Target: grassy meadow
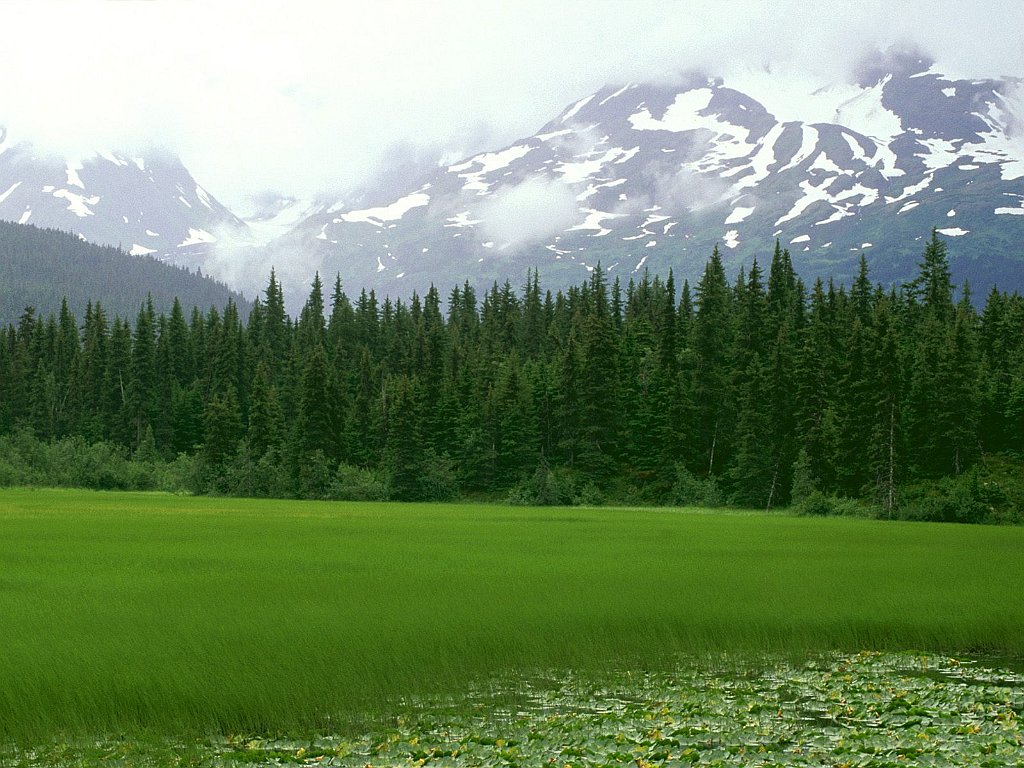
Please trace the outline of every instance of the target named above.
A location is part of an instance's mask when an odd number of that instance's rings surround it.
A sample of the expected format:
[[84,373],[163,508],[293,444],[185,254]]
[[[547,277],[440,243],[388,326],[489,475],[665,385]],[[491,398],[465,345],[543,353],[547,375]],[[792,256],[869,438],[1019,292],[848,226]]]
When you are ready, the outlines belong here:
[[355,716],[416,694],[444,693],[507,670],[668,668],[679,655],[726,651],[792,654],[818,650],[921,649],[934,652],[1024,655],[1024,529],[672,510],[515,508],[490,505],[417,505],[265,501],[164,495],[28,489],[0,491],[0,742],[29,742],[58,734],[330,732]]

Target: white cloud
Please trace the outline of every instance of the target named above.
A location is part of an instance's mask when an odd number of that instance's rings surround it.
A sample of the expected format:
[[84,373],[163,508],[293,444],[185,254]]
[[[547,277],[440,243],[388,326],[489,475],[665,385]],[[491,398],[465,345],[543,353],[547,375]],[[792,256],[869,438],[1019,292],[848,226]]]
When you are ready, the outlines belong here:
[[469,0],[364,2],[181,0],[58,3],[51,0],[11,0],[0,9],[0,120],[11,125],[12,138],[29,136],[56,149],[84,152],[100,144],[133,149],[156,142],[176,150],[205,187],[230,205],[266,188],[301,197],[357,184],[378,167],[389,146],[412,143],[447,149],[448,159],[502,146],[534,131],[573,101],[609,82],[657,77],[696,67],[728,76],[728,70],[795,69],[824,83],[847,75],[868,50],[910,40],[946,64],[953,75],[1019,75],[1024,69],[1024,3],[926,1],[901,3],[863,0],[859,3],[737,0],[666,3],[661,0],[579,0],[484,3]]
[[512,249],[524,244],[537,242],[553,236],[571,227],[581,215],[573,190],[560,181],[550,181],[537,177],[507,188],[489,198],[477,208],[478,217],[483,220],[482,227],[486,237],[493,240],[500,246],[509,245]]

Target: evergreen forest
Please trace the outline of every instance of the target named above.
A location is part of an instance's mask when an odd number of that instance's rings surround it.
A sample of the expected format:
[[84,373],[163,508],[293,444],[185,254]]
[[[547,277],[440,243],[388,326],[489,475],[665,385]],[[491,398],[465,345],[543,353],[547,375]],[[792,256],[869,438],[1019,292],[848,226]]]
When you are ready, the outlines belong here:
[[55,309],[61,306],[62,298],[81,317],[88,302],[101,302],[108,314],[118,313],[125,317],[133,316],[141,301],[149,295],[158,311],[169,311],[175,298],[185,302],[185,306],[224,306],[230,298],[245,312],[251,307],[246,300],[223,284],[182,267],[173,266],[150,256],[132,256],[120,249],[88,243],[72,233],[0,221],[0,324],[16,323],[25,307]]
[[993,289],[982,303],[951,283],[946,244],[933,232],[912,282],[888,287],[872,284],[865,259],[852,285],[801,282],[786,251],[777,244],[766,271],[756,260],[730,280],[715,249],[695,286],[645,274],[624,284],[597,266],[584,283],[551,295],[534,271],[518,289],[506,282],[478,295],[469,285],[392,302],[365,291],[350,299],[337,279],[328,296],[317,275],[298,319],[289,318],[275,273],[245,320],[236,304],[187,313],[177,299],[168,313],[146,300],[134,317],[110,316],[100,301],[87,304],[81,324],[65,303],[59,314],[41,317],[30,307],[0,332],[0,483],[156,488],[245,496],[393,500],[492,499],[527,504],[726,504],[762,510],[794,506],[810,514],[849,514],[973,522],[1019,522],[1024,501],[1024,297]]

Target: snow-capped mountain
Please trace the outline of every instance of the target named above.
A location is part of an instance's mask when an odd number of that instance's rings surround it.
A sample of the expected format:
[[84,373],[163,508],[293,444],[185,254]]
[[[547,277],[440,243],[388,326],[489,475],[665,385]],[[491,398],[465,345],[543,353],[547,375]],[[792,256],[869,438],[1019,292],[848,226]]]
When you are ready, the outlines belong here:
[[104,150],[83,158],[58,157],[38,150],[30,142],[11,142],[6,129],[0,126],[0,219],[72,232],[93,243],[118,246],[135,255],[152,255],[182,264],[202,261],[204,252],[221,237],[251,239],[247,225],[199,185],[177,157],[159,151],[135,156]]
[[776,239],[789,249],[802,275],[850,278],[861,253],[867,255],[875,279],[887,282],[912,277],[933,226],[950,239],[954,279],[969,278],[976,290],[995,282],[1007,290],[1024,288],[1024,80],[964,80],[947,77],[927,63],[913,59],[857,84],[842,84],[790,97],[794,89],[765,75],[728,81],[700,76],[676,84],[630,84],[607,87],[572,104],[532,136],[379,190],[356,208],[341,202],[311,217],[271,247],[281,254],[304,254],[328,276],[338,271],[349,291],[367,287],[402,297],[433,283],[443,290],[463,281],[486,287],[492,280],[522,282],[528,268],[538,267],[545,285],[576,284],[598,262],[624,280],[645,269],[695,279],[717,243],[730,266],[769,258]]
[[254,244],[265,244],[289,232],[303,221],[322,212],[328,207],[328,203],[316,200],[303,199],[277,194],[265,194],[252,197],[245,208],[236,208],[238,215],[247,226],[250,233],[248,240],[241,237],[235,239],[240,242],[250,242]]
[[256,196],[239,218],[200,186],[178,159],[167,153],[132,154],[104,151],[82,158],[53,157],[0,131],[0,219],[68,230],[87,240],[197,268],[251,294],[261,289],[274,266],[294,304],[317,269],[328,282],[338,272],[350,294],[365,287],[402,298],[433,283],[443,291],[466,280],[479,288],[508,279],[517,285],[534,266],[550,288],[578,283],[598,262],[624,281],[645,270],[695,280],[716,244],[731,268],[769,257],[777,239],[788,248],[801,275],[851,279],[861,252],[868,257],[874,279],[887,283],[912,277],[933,226],[950,239],[954,280],[969,278],[977,293],[996,282],[1005,290],[1024,289],[1024,79],[966,80],[948,76],[926,61],[907,58],[887,61],[857,82],[808,87],[803,80],[762,72],[609,86],[574,102],[533,135],[441,167],[410,163],[334,203],[272,195]]

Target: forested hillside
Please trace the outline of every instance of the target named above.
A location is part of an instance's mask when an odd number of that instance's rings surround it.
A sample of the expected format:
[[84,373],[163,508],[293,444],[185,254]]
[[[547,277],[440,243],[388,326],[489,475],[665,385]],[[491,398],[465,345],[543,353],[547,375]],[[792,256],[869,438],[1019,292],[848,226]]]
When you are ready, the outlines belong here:
[[468,285],[449,291],[446,318],[438,290],[393,303],[363,291],[353,303],[337,280],[328,300],[317,276],[298,321],[288,318],[275,276],[244,323],[235,304],[187,316],[178,302],[166,315],[147,303],[128,324],[94,303],[85,311],[83,328],[69,311],[48,320],[27,315],[0,335],[0,434],[47,439],[73,436],[116,444],[149,461],[185,461],[195,491],[249,495],[416,499],[474,496],[529,502],[729,503],[763,509],[799,502],[812,512],[854,508],[882,514],[965,520],[1018,519],[1020,489],[998,474],[1024,446],[1024,299],[993,289],[979,315],[966,288],[956,292],[950,281],[946,245],[933,233],[913,282],[888,289],[872,285],[866,265],[848,288],[818,281],[808,289],[795,275],[788,252],[777,246],[766,271],[755,261],[730,282],[716,249],[696,286],[645,276],[624,286],[596,268],[587,282],[552,296],[533,273],[519,292],[507,282],[478,297]]
[[148,256],[131,256],[116,248],[92,245],[69,233],[0,221],[0,324],[18,323],[25,308],[30,306],[44,314],[58,311],[65,297],[71,310],[81,318],[89,301],[101,303],[111,319],[115,314],[133,318],[141,303],[150,295],[157,311],[168,312],[176,297],[187,307],[224,307],[230,297],[247,310],[248,302],[225,285],[182,268],[170,266]]

